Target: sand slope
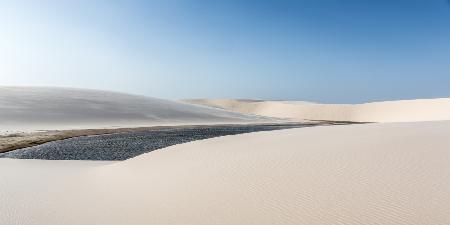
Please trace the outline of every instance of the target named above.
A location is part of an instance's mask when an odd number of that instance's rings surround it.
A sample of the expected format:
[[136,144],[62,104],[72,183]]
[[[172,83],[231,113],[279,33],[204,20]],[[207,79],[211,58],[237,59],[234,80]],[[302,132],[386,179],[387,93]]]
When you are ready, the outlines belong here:
[[413,225],[431,224],[436,225],[450,225],[450,137],[450,122],[421,122],[416,123],[395,123],[306,128],[248,134],[216,138],[174,146],[119,163],[106,165],[89,162],[50,162],[44,161],[0,160],[0,224],[181,224],[185,225],[244,224],[262,225],[267,224],[314,224]]
[[256,118],[226,111],[197,106],[176,102],[134,95],[103,91],[65,88],[8,87],[0,87],[0,132],[8,130],[71,129],[100,128],[123,127],[177,124],[221,123],[238,122],[255,122]]
[[450,98],[432,99],[408,100],[379,102],[351,105],[347,104],[323,104],[295,101],[262,101],[222,99],[212,100],[205,99],[189,100],[184,101],[190,103],[226,109],[241,113],[291,119],[299,121],[304,120],[323,120],[344,121],[367,122],[400,122],[423,121],[450,120]]

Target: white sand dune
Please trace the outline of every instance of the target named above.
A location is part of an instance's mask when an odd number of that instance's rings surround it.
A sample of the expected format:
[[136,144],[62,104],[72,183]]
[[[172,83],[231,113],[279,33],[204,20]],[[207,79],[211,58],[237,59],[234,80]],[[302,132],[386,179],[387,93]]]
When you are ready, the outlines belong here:
[[262,119],[231,112],[153,98],[112,92],[92,90],[63,88],[12,87],[0,87],[0,132],[15,131],[70,129],[103,128],[144,126],[159,125],[187,124],[228,123],[253,122]]
[[149,153],[121,163],[95,162],[65,162],[0,159],[0,224],[142,224],[175,225],[253,224],[257,225],[272,224],[308,224],[421,225],[425,224],[450,225],[450,122],[416,122],[305,128],[230,136],[188,143]]
[[282,118],[286,118],[298,121],[307,120],[321,120],[344,121],[367,122],[401,122],[424,121],[450,120],[450,98],[444,98],[440,99],[426,99],[379,102],[352,105],[348,104],[323,104],[295,101],[271,101],[249,100],[215,99],[201,99],[185,100],[185,102],[225,109],[240,113]]
[[261,121],[266,119],[241,113],[299,120],[321,120],[406,122],[306,128],[254,133],[216,138],[179,145],[156,151],[122,162],[52,161],[0,159],[0,224],[10,225],[53,224],[107,224],[206,225],[225,224],[286,225],[290,224],[409,225],[450,225],[450,121],[416,122],[409,121],[450,120],[450,99],[416,100],[373,103],[354,105],[327,105],[303,102],[236,100],[189,101],[195,103],[232,110],[236,113],[220,109],[110,92],[74,89],[1,87],[0,92],[0,131],[17,130],[100,128],[184,124],[243,123]]

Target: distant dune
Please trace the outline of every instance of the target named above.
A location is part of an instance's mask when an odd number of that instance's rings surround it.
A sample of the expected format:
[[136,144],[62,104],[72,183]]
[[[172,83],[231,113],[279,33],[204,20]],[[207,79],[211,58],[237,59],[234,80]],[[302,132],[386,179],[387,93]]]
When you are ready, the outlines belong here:
[[449,145],[450,121],[434,122],[375,124],[306,128],[256,133],[216,138],[179,145],[156,151],[120,163],[80,161],[52,161],[0,159],[0,224],[79,224],[104,225],[127,224],[240,225],[244,224],[267,225],[292,225],[303,224],[314,225],[335,224],[358,225],[421,225],[425,224],[450,225],[450,156]]
[[171,101],[147,97],[112,92],[92,90],[63,88],[10,87],[0,87],[0,132],[14,131],[69,129],[105,128],[160,125],[183,124],[230,123],[253,122],[263,119],[226,111]]
[[360,104],[323,104],[295,101],[261,101],[222,99],[199,99],[185,100],[185,102],[230,110],[236,112],[247,114],[266,116],[270,117],[285,118],[298,121],[307,120],[324,120],[343,121],[366,122],[402,122],[425,121],[450,120],[450,98],[443,98],[441,99],[430,99],[408,100],[379,102]]

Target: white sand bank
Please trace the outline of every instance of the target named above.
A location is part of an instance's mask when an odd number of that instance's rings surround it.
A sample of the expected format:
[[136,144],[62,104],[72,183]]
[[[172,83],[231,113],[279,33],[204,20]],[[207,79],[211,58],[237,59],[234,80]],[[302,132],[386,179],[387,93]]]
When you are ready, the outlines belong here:
[[426,99],[379,102],[352,105],[348,104],[323,104],[295,101],[263,101],[241,100],[223,99],[211,100],[207,99],[185,100],[185,102],[225,109],[241,113],[281,118],[287,118],[298,121],[305,120],[324,120],[343,121],[366,122],[401,122],[424,121],[450,120],[450,98],[444,98],[442,99]]
[[203,107],[171,101],[112,92],[80,89],[62,88],[12,87],[0,87],[0,134],[11,133],[23,131],[47,130],[108,128],[165,125],[200,124],[223,123],[238,123],[253,122],[262,119],[231,112]]
[[93,162],[67,162],[31,161],[0,159],[0,224],[181,224],[185,225],[244,224],[262,225],[267,224],[314,224],[414,225],[430,224],[437,225],[450,225],[450,137],[450,122],[420,122],[411,123],[373,124],[308,128],[256,133],[210,139],[171,147],[149,153],[127,161],[106,165]]

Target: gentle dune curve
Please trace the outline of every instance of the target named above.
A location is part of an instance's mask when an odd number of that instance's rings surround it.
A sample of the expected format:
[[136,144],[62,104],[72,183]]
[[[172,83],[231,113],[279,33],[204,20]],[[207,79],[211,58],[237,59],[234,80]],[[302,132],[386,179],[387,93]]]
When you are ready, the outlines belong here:
[[120,163],[69,162],[55,162],[0,159],[0,224],[181,224],[185,225],[244,224],[262,225],[267,224],[315,224],[414,225],[430,224],[437,225],[450,225],[450,154],[449,145],[450,121],[432,122],[372,124],[306,128],[248,134],[216,138],[171,147],[143,155]]
[[84,129],[166,125],[199,124],[224,123],[242,123],[260,121],[264,121],[264,119],[221,110],[147,97],[113,92],[81,89],[65,88],[21,87],[0,87],[0,133],[8,131],[12,132],[17,131]]
[[291,119],[296,121],[309,120],[351,121],[358,122],[404,122],[427,121],[450,120],[450,98],[444,98],[440,99],[425,99],[377,102],[361,104],[323,104],[295,101],[271,101],[249,100],[217,99],[201,99],[183,100],[189,103],[225,109],[240,113],[264,116]]

